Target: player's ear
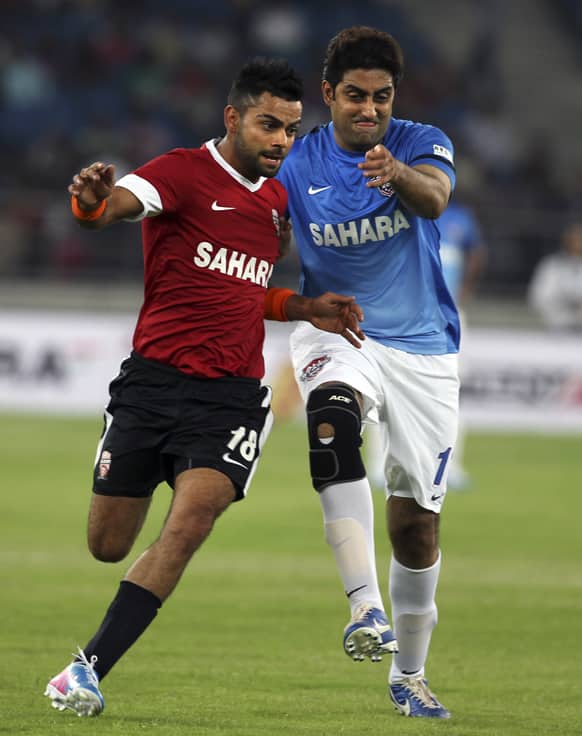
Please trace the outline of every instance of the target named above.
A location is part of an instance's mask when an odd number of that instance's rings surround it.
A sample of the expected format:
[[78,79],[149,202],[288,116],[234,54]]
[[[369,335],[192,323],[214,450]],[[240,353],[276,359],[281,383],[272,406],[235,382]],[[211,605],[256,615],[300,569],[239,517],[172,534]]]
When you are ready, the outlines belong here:
[[329,107],[335,98],[334,90],[330,83],[326,80],[322,80],[322,95],[324,103]]
[[224,112],[224,122],[227,133],[232,134],[237,133],[240,122],[240,113],[235,107],[231,105],[226,105]]

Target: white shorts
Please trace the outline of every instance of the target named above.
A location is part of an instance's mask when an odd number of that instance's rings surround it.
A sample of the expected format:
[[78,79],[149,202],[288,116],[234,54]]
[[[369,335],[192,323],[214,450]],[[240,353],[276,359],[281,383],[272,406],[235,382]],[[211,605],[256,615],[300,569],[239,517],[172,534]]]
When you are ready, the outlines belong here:
[[385,346],[370,338],[364,341],[361,349],[354,348],[340,336],[318,330],[304,321],[294,329],[290,339],[291,357],[299,390],[305,402],[313,389],[325,382],[342,382],[357,390],[363,396],[363,423],[379,423],[384,455],[384,467],[388,495],[414,498],[420,506],[436,513],[440,512],[446,491],[446,480],[457,434],[458,418],[459,386],[457,354],[433,355],[413,354]]

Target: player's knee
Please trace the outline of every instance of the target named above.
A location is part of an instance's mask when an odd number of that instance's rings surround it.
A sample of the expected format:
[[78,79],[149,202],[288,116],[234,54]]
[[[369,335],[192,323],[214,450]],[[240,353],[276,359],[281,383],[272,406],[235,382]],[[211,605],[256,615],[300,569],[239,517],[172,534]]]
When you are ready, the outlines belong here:
[[108,547],[92,546],[90,544],[89,548],[92,555],[98,561],[106,563],[116,563],[124,560],[129,552],[129,549],[125,549]]
[[307,404],[307,417],[310,452],[310,469],[314,488],[318,491],[324,490],[328,485],[361,479],[366,475],[360,452],[361,442],[361,412],[354,390],[343,384],[330,384],[316,389],[310,394]]
[[210,534],[222,510],[222,505],[218,506],[209,499],[203,500],[198,499],[196,503],[186,507],[182,506],[178,513],[172,512],[166,521],[160,538],[165,551],[172,559],[187,562]]
[[99,561],[109,563],[116,563],[122,561],[127,556],[131,549],[133,540],[129,541],[118,537],[114,537],[90,531],[88,537],[88,547],[93,557]]
[[389,524],[390,532],[390,539],[396,559],[405,566],[414,569],[423,569],[431,566],[438,556],[439,546],[439,517],[434,512],[418,507],[418,513],[409,515],[405,518],[401,518],[397,524]]

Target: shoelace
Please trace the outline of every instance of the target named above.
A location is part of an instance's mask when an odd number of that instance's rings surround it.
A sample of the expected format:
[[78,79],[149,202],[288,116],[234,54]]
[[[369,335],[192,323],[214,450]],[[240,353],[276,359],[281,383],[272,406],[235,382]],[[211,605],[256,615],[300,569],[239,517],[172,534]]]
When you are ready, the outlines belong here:
[[423,705],[430,708],[438,708],[439,705],[431,691],[429,689],[425,680],[421,678],[408,678],[403,680],[401,684],[409,689],[412,696],[416,699]]
[[76,659],[84,668],[90,683],[97,687],[99,683],[97,675],[95,672],[94,667],[98,660],[97,655],[92,655],[89,661],[82,648],[78,647],[78,653],[73,655]]

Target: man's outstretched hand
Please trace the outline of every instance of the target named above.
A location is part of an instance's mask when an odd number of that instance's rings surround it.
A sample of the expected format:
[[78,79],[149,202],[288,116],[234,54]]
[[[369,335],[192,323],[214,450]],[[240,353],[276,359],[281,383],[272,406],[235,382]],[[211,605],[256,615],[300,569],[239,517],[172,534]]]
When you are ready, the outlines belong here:
[[340,335],[355,347],[360,348],[365,336],[359,324],[364,318],[363,312],[353,296],[345,296],[331,292],[327,292],[310,300],[308,307],[308,315],[306,319],[319,329]]
[[101,162],[94,162],[74,175],[68,190],[71,194],[77,197],[79,202],[82,207],[89,209],[93,207],[110,196],[113,190],[115,178],[115,167],[111,164],[105,164]]

